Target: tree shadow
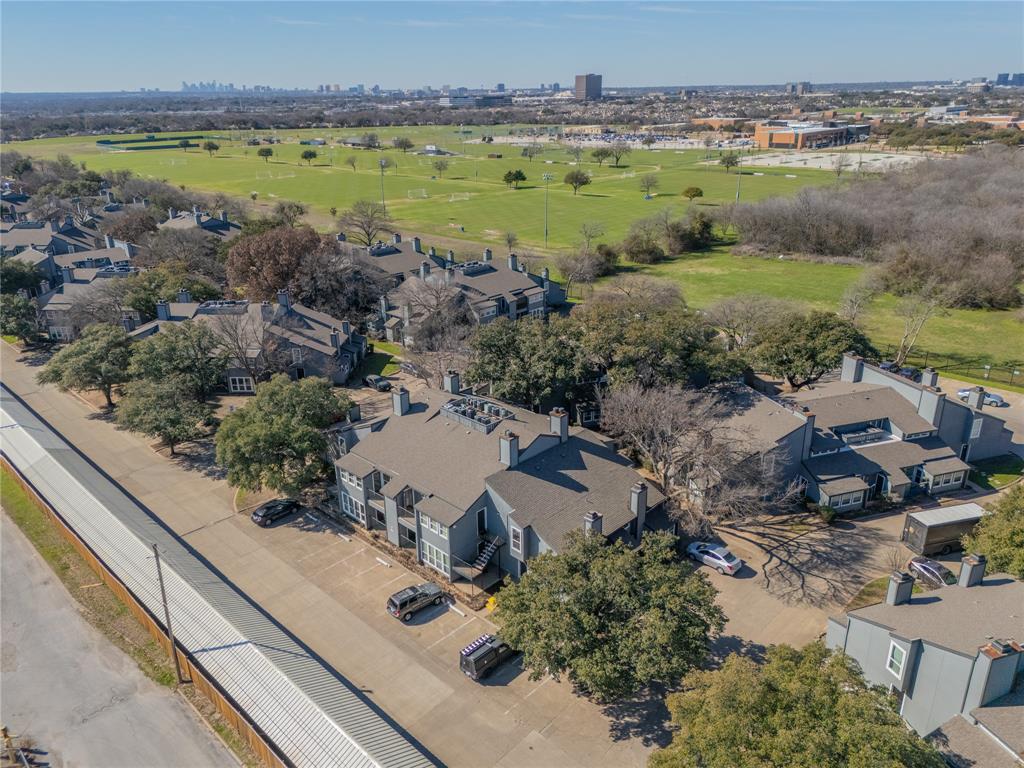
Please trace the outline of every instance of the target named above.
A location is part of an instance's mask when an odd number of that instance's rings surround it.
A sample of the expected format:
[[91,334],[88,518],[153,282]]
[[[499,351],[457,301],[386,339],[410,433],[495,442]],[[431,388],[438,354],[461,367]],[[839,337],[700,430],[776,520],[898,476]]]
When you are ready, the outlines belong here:
[[43,348],[25,349],[17,359],[18,362],[30,367],[42,367],[46,365],[56,352],[52,347],[45,347]]
[[767,647],[762,644],[753,642],[736,635],[723,635],[715,639],[711,644],[707,665],[710,669],[715,669],[721,666],[729,656],[735,654],[749,658],[754,661],[760,663],[764,660]]
[[207,478],[218,480],[226,479],[227,470],[216,463],[214,442],[212,438],[206,438],[201,440],[184,444],[177,446],[175,455],[165,456],[174,463],[176,467],[189,471],[198,473]]
[[602,705],[602,712],[609,720],[609,734],[615,742],[639,739],[644,746],[664,748],[671,742],[672,734],[669,728],[670,722],[670,714],[666,704],[667,686],[653,685],[631,697]]
[[878,551],[899,545],[892,536],[879,529],[856,523],[840,527],[822,525],[806,514],[787,514],[747,521],[737,521],[721,529],[758,548],[768,556],[761,568],[761,582],[766,591],[787,603],[802,603],[825,609],[847,604],[863,584],[877,576],[880,570],[877,559]]

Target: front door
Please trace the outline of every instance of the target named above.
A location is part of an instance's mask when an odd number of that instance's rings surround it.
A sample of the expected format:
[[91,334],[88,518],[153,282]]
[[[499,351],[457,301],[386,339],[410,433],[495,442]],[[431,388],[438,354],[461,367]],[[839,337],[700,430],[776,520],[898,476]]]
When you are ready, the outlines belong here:
[[874,494],[876,497],[881,495],[885,490],[886,480],[886,476],[880,472],[876,477],[874,492]]
[[484,535],[487,531],[486,512],[486,508],[480,508],[477,513],[477,525],[478,535]]

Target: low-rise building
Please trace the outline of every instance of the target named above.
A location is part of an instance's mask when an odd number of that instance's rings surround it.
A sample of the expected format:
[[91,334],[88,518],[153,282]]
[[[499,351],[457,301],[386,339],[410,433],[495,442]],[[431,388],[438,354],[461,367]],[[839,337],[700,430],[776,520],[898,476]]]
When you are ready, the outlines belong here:
[[787,120],[770,120],[756,124],[754,134],[754,145],[761,149],[814,149],[839,146],[866,141],[870,133],[870,124],[853,124],[832,120],[820,122],[791,121]]
[[[65,342],[75,340],[83,328],[74,311],[76,302],[89,301],[91,292],[104,280],[123,278],[138,274],[138,268],[123,263],[89,268],[79,268],[69,265],[61,266],[61,284],[54,289],[38,297],[40,325],[51,340]],[[120,310],[120,321],[127,331],[135,329],[142,321],[141,314],[135,309],[125,307]]]
[[158,225],[162,229],[198,229],[221,240],[231,240],[241,235],[241,225],[230,220],[228,212],[223,210],[217,217],[202,211],[195,205],[191,211],[179,211],[174,208],[168,208],[168,219]]
[[391,543],[415,550],[418,560],[451,580],[463,580],[485,589],[508,573],[517,578],[525,572],[530,558],[542,552],[558,552],[568,531],[583,529],[636,544],[647,529],[669,526],[662,512],[663,495],[646,484],[630,463],[592,431],[570,426],[567,411],[556,409],[546,416],[461,391],[458,373],[445,375],[445,390],[426,389],[413,400],[405,388],[392,392],[393,412],[375,421],[351,427],[342,433],[341,448],[345,453],[335,461],[338,495],[338,513],[364,527],[383,531]]
[[287,291],[279,291],[276,303],[239,300],[192,301],[187,290],[179,293],[177,302],[158,302],[157,318],[134,329],[130,335],[137,340],[152,336],[168,326],[189,320],[208,324],[213,330],[231,340],[229,347],[233,352],[242,347],[246,347],[246,359],[233,358],[224,374],[224,384],[229,393],[253,393],[260,377],[254,372],[285,372],[295,380],[310,376],[321,376],[337,384],[345,383],[366,354],[368,346],[365,336],[355,332],[350,323],[290,301]]
[[986,557],[973,554],[963,558],[958,583],[915,596],[913,579],[903,571],[891,574],[885,601],[827,619],[826,643],[829,647],[842,651],[858,662],[868,683],[885,687],[898,698],[900,714],[917,733],[933,739],[953,766],[1008,767],[1024,765],[1024,657],[1024,583],[1004,574],[985,575]]

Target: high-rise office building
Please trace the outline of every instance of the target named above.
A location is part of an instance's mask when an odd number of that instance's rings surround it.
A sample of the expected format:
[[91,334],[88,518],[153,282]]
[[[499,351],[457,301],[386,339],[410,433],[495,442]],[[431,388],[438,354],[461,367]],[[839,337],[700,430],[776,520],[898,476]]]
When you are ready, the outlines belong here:
[[499,93],[504,93],[505,91],[505,84],[503,83],[497,83],[495,90]]
[[995,84],[1004,86],[1009,84],[1010,78],[1009,73],[997,73]]
[[602,76],[598,74],[589,74],[575,76],[575,98],[578,100],[593,100],[600,99],[602,95]]

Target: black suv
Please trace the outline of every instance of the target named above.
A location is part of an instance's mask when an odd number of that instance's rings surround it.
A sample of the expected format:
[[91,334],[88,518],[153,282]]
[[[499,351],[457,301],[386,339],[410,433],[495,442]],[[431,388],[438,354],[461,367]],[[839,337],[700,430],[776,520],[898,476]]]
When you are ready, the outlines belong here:
[[419,585],[406,588],[394,594],[388,599],[386,609],[389,614],[406,622],[410,621],[417,612],[431,605],[438,605],[444,600],[444,591],[434,583],[425,583]]
[[485,677],[506,660],[517,653],[499,637],[490,635],[483,635],[460,651],[460,669],[475,682]]
[[297,501],[290,499],[278,499],[266,503],[254,510],[251,516],[251,520],[258,525],[263,527],[267,527],[298,509],[300,505]]

